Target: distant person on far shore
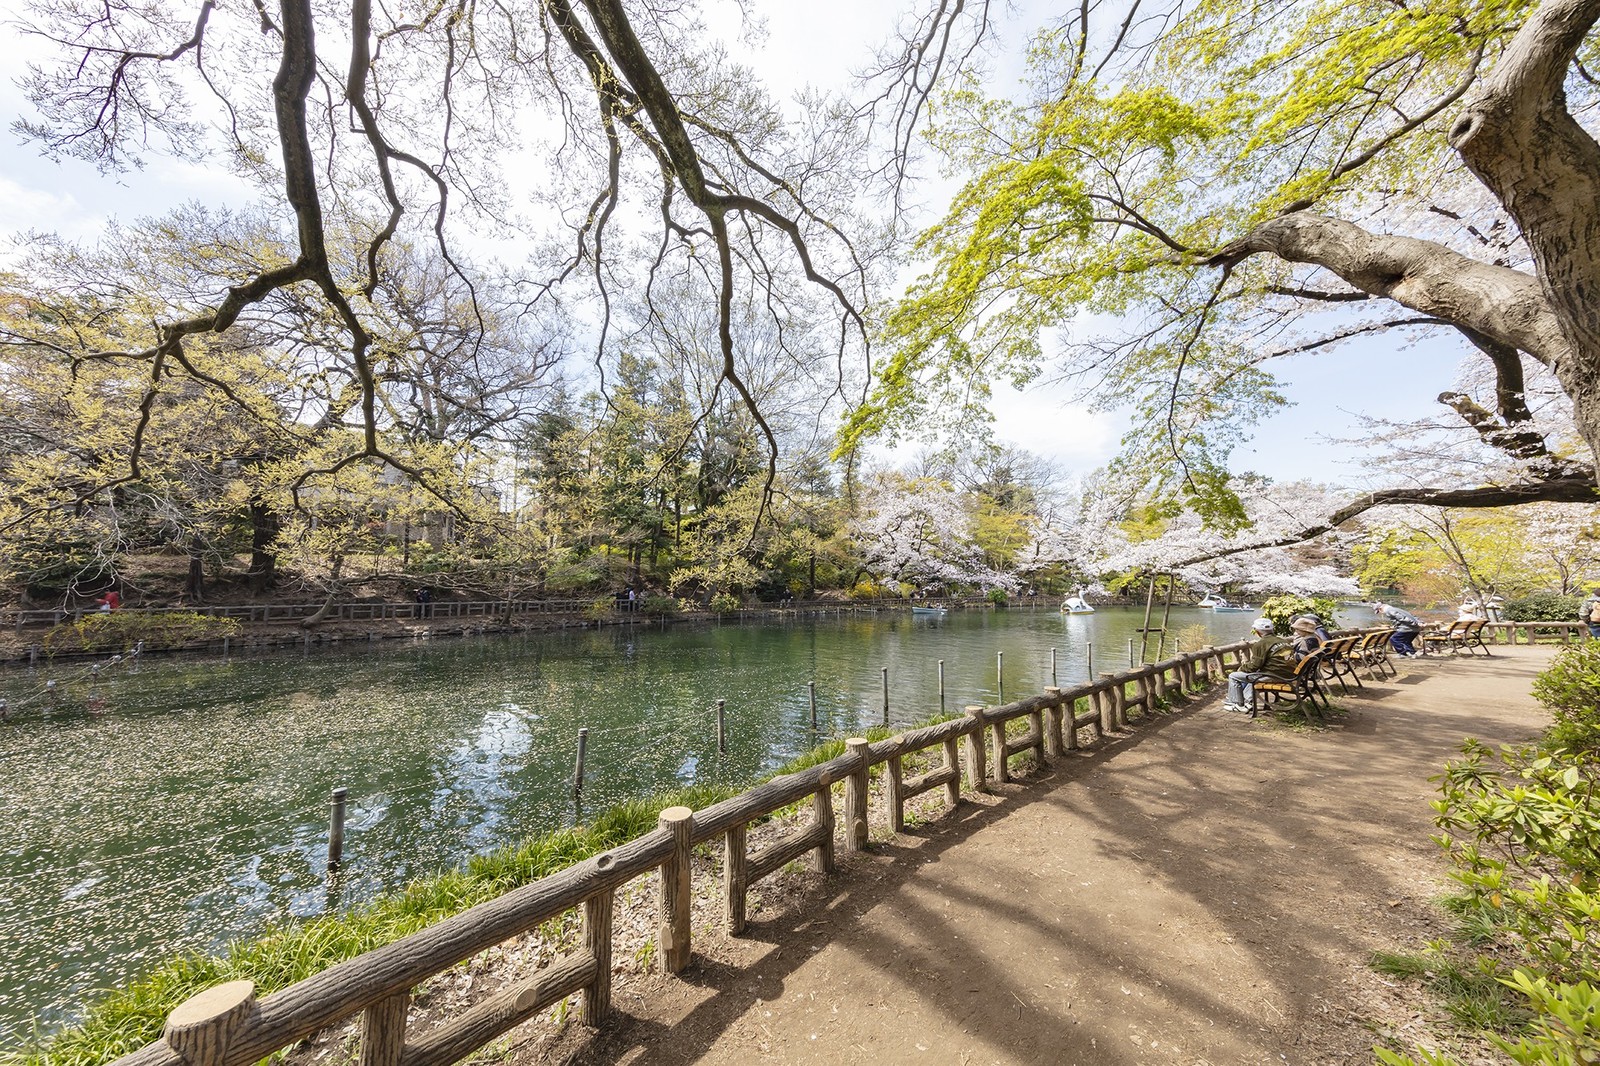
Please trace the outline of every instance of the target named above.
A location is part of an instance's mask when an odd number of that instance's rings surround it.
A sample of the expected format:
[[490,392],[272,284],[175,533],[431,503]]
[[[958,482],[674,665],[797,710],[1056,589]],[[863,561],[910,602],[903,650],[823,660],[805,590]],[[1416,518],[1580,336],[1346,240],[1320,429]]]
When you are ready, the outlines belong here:
[[119,610],[123,604],[120,595],[115,589],[111,589],[97,601],[99,611],[106,612]]
[[1416,616],[1401,608],[1375,601],[1373,611],[1395,628],[1388,641],[1396,653],[1402,657],[1414,657],[1418,654],[1413,643],[1422,628],[1422,624]]

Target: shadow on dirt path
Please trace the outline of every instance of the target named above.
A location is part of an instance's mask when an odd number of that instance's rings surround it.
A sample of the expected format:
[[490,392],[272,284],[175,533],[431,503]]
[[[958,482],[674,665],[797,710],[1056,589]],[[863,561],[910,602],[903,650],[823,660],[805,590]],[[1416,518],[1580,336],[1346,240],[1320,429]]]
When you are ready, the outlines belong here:
[[1086,1064],[1371,1063],[1373,1043],[1388,1037],[1403,1042],[1420,1023],[1415,1002],[1367,967],[1371,951],[1412,949],[1446,931],[1433,902],[1444,890],[1444,862],[1429,838],[1433,775],[1469,735],[1494,743],[1528,740],[1548,722],[1527,691],[1551,649],[1516,647],[1482,658],[1438,658],[1401,664],[1402,675],[1335,699],[1342,712],[1323,730],[1222,712],[1215,697],[1140,723],[1105,746],[1066,758],[980,802],[971,802],[846,864],[834,878],[787,874],[805,888],[797,905],[763,909],[753,904],[751,930],[738,940],[696,929],[696,961],[683,976],[629,981],[617,989],[618,1017],[601,1032],[574,1030],[548,1054],[571,1063],[1081,1063]]

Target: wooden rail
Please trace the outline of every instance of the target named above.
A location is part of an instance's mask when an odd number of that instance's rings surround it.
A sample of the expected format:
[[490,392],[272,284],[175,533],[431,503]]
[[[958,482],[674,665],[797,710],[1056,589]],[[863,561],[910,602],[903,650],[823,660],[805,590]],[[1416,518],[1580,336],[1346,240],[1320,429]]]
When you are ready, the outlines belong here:
[[[172,1011],[162,1039],[115,1061],[114,1066],[246,1066],[328,1027],[359,1017],[359,1066],[447,1066],[470,1056],[486,1043],[566,996],[582,993],[582,1018],[591,1025],[602,1023],[610,1007],[611,921],[614,893],[633,879],[659,870],[657,958],[664,972],[679,972],[690,962],[690,855],[693,844],[722,841],[727,930],[734,935],[746,929],[748,889],[758,881],[808,853],[820,872],[833,872],[836,829],[832,787],[845,783],[844,845],[852,852],[867,847],[871,768],[882,766],[882,798],[891,830],[903,830],[907,800],[942,786],[948,805],[958,804],[964,769],[967,787],[979,791],[1010,779],[1010,759],[1027,751],[1040,760],[1056,759],[1129,727],[1131,711],[1144,719],[1168,700],[1223,677],[1243,660],[1247,643],[1203,649],[993,708],[971,706],[963,716],[872,742],[855,737],[838,758],[770,781],[698,811],[669,807],[653,832],[383,947],[352,958],[257,1001],[250,982],[232,982],[207,990]],[[582,948],[519,984],[492,994],[456,1017],[415,1034],[406,1027],[411,988],[476,954],[578,907],[583,913]],[[810,802],[810,821],[751,855],[746,848],[750,823],[785,808]],[[911,779],[904,778],[904,759],[938,749],[939,765]],[[1561,626],[1557,623],[1507,624],[1517,629]],[[1007,725],[1023,720],[1027,728],[1013,736]]]
[[[842,757],[771,781],[695,813],[679,807],[664,811],[656,831],[386,946],[342,963],[258,1001],[249,982],[234,982],[208,990],[174,1010],[162,1039],[117,1061],[118,1066],[244,1066],[359,1014],[361,1066],[442,1066],[459,1060],[554,1002],[581,991],[585,1021],[598,1025],[609,1009],[611,913],[615,890],[639,876],[660,869],[658,956],[665,971],[678,972],[690,961],[689,856],[693,843],[723,842],[726,916],[729,933],[744,931],[749,886],[809,852],[820,872],[833,872],[835,832],[832,785],[846,782],[846,847],[854,851],[867,846],[868,771],[883,764],[888,821],[897,830],[904,826],[904,803],[915,796],[942,786],[951,805],[959,801],[961,774],[956,745],[968,741],[969,785],[979,788],[1009,779],[1009,758],[1028,750],[1042,759],[1081,747],[1078,731],[1094,728],[1096,739],[1125,725],[1128,706],[1153,710],[1152,693],[1208,670],[1235,649],[1208,649],[1069,689],[1057,689],[995,709],[974,707],[962,718],[921,728],[875,743],[853,739]],[[579,906],[583,909],[583,948],[522,984],[496,993],[444,1024],[415,1035],[405,1029],[411,988],[473,955]],[[751,822],[808,799],[813,811],[809,823],[749,855],[745,838]],[[941,765],[909,781],[902,779],[903,759],[934,747],[942,751]],[[1027,733],[1008,737],[1006,723],[1026,718]],[[1127,685],[1136,684],[1140,695],[1128,697]]]

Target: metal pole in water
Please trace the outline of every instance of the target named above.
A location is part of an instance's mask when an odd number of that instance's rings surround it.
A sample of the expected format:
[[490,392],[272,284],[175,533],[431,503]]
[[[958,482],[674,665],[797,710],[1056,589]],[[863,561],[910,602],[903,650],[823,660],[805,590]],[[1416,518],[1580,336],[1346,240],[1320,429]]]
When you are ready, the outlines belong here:
[[1091,640],[1086,642],[1086,669],[1088,677],[1093,678],[1093,641]]
[[1050,650],[1051,678],[1052,686],[1057,685],[1057,649],[1053,646]]
[[588,727],[580,727],[578,732],[576,757],[573,781],[573,790],[575,794],[580,793],[583,787],[587,741],[589,731]]
[[816,698],[816,682],[813,680],[808,682],[808,692],[811,720],[811,727],[815,732],[818,727],[817,705]]
[[1131,670],[1134,667],[1135,663],[1134,659],[1133,638],[1128,638],[1128,665]]
[[888,667],[881,667],[882,685],[883,718],[886,725],[889,720],[889,694]]
[[1003,673],[1003,665],[1004,653],[1001,651],[997,653],[997,702],[1004,704]]
[[725,730],[725,699],[717,699],[716,704],[716,727],[718,751],[722,753],[726,753]]
[[938,686],[941,705],[944,701],[946,692],[945,685],[945,661],[941,658],[938,662]]
[[331,800],[330,833],[328,847],[328,869],[330,874],[336,873],[342,862],[342,855],[346,814],[346,805],[347,789],[342,787],[332,789]]

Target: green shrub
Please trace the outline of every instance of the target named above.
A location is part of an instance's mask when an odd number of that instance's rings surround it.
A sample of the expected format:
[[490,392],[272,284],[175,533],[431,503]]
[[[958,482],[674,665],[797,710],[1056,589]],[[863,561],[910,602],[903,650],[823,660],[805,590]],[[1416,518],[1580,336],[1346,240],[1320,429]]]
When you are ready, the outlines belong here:
[[[1441,798],[1433,803],[1441,833],[1434,838],[1449,855],[1453,877],[1466,891],[1450,904],[1458,914],[1469,915],[1478,942],[1485,950],[1479,966],[1516,995],[1533,1018],[1525,1027],[1476,1019],[1475,1025],[1501,1029],[1484,1035],[1515,1062],[1531,1066],[1565,1066],[1593,1062],[1600,1047],[1600,910],[1600,754],[1562,749],[1502,748],[1498,753],[1471,739],[1464,746],[1465,759],[1449,764],[1439,777]],[[1454,1060],[1426,1051],[1411,1057],[1379,1049],[1378,1061],[1395,1066],[1447,1064]],[[1511,963],[1510,977],[1504,975],[1496,955]]]
[[196,612],[145,613],[134,611],[103,611],[86,615],[79,621],[55,626],[43,637],[42,646],[49,655],[68,653],[104,654],[126,652],[142,642],[146,650],[176,649],[197,642],[220,639],[238,633],[241,624],[235,619],[213,617]]
[[612,597],[599,597],[588,603],[584,610],[584,616],[588,621],[602,622],[610,619],[613,613],[614,603]]
[[1005,608],[1008,604],[1008,597],[1006,591],[1001,588],[994,588],[989,590],[986,597],[991,604],[997,608]]
[[1551,709],[1556,720],[1550,736],[1551,742],[1573,749],[1586,750],[1600,748],[1600,641],[1586,640],[1581,643],[1567,646],[1553,659],[1549,667],[1535,679],[1532,690],[1535,698]]
[[1335,613],[1338,609],[1338,602],[1330,598],[1284,594],[1267,599],[1262,605],[1261,614],[1272,621],[1278,634],[1289,634],[1292,618],[1306,614],[1316,614],[1329,629],[1334,628]]
[[712,596],[708,606],[711,611],[719,614],[733,612],[740,608],[740,601],[730,593],[720,592]]
[[1503,616],[1509,620],[1522,622],[1535,621],[1575,621],[1578,617],[1582,599],[1574,596],[1565,596],[1546,591],[1541,591],[1511,600],[1504,605]]
[[647,615],[655,617],[669,616],[677,613],[679,609],[679,601],[670,596],[662,595],[648,595],[642,599],[642,611]]

